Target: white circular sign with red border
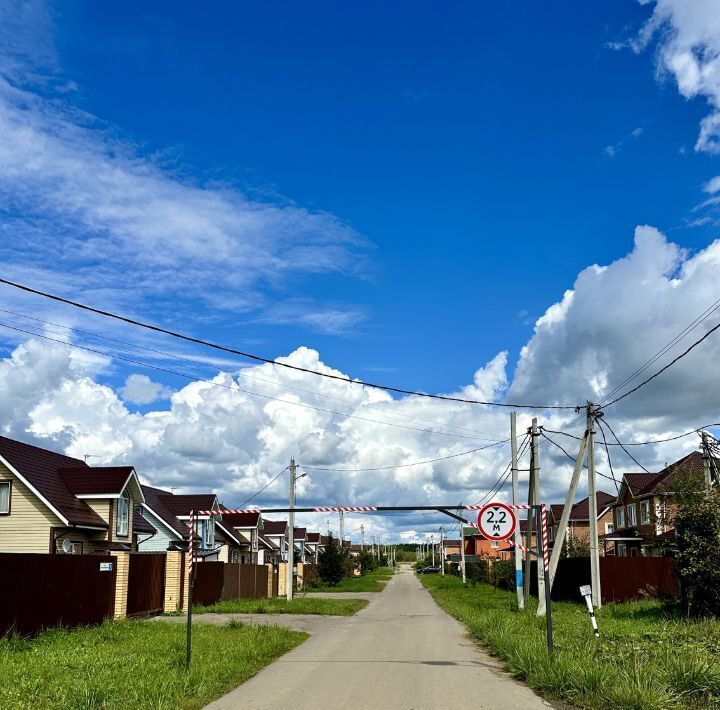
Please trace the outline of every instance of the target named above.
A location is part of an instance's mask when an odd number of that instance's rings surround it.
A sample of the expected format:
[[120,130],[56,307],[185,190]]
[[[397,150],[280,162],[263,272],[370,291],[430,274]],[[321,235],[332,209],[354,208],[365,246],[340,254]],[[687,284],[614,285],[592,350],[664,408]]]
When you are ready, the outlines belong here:
[[478,526],[479,530],[487,539],[494,540],[505,540],[510,538],[515,531],[517,520],[514,512],[512,508],[504,503],[496,502],[492,502],[483,507],[478,514]]

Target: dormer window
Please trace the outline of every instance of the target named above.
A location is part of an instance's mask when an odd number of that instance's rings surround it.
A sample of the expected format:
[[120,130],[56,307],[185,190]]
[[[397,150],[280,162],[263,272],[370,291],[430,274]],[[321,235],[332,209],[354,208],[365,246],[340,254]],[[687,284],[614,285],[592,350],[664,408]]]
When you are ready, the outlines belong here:
[[11,487],[11,481],[0,481],[0,515],[9,515],[10,511]]
[[118,498],[117,509],[116,535],[120,537],[125,537],[128,535],[129,527],[129,495],[127,491]]

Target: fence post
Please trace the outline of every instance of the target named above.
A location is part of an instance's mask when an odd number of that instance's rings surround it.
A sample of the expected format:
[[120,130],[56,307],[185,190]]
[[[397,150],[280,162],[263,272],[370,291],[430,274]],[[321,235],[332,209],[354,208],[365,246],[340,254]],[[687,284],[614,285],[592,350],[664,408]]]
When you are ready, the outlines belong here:
[[122,551],[113,551],[109,554],[115,558],[116,570],[116,583],[115,592],[114,619],[124,619],[127,615],[127,602],[128,588],[129,566],[130,560],[129,553]]
[[178,551],[169,551],[165,553],[166,557],[165,572],[165,583],[163,609],[163,613],[171,613],[180,610],[184,604],[180,594],[182,588],[181,575],[183,572],[182,557],[182,553]]

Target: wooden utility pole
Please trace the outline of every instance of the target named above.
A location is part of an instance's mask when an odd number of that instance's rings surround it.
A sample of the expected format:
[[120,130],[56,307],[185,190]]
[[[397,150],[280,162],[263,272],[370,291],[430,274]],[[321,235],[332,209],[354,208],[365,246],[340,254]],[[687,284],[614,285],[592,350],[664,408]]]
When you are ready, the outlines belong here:
[[[511,456],[512,478],[512,486],[513,506],[520,505],[519,498],[518,464],[517,449],[517,434],[516,430],[517,420],[516,413],[512,412],[510,416],[511,430]],[[521,537],[520,526],[516,525],[514,536],[514,550],[516,589],[519,610],[524,608],[524,590],[522,564],[522,552],[519,546],[521,543]],[[463,581],[465,581],[464,560],[463,555]]]
[[[531,473],[533,480],[533,505],[540,506],[540,469],[539,446],[539,429],[537,425],[537,418],[533,418],[532,422],[531,437],[532,458]],[[537,562],[536,570],[537,574],[538,603],[537,616],[544,616],[546,612],[545,577],[544,567],[542,557]],[[540,518],[538,515],[536,535],[539,539],[543,532],[540,526]]]
[[294,577],[293,573],[294,563],[294,518],[295,496],[296,467],[294,458],[291,457],[289,467],[289,506],[290,510],[289,515],[288,529],[289,541],[287,559],[287,573],[286,577],[287,595],[287,601],[292,601],[293,595],[293,585]]
[[596,482],[595,457],[595,413],[593,403],[587,402],[587,430],[588,448],[587,452],[588,466],[588,495],[589,499],[590,551],[592,598],[594,606],[598,608],[601,606],[601,588],[598,533]]

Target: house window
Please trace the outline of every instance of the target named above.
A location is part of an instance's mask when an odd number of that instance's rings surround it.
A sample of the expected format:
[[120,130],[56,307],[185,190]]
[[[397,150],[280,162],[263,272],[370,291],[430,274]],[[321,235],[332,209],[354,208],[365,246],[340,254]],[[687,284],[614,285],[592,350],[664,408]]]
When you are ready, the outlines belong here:
[[239,563],[240,561],[240,551],[237,549],[233,549],[231,553],[231,562],[234,563]]
[[640,503],[640,518],[641,524],[650,524],[649,505],[649,500],[645,500]]
[[625,526],[625,518],[624,509],[621,505],[621,507],[616,508],[616,529],[623,529]]
[[627,557],[627,549],[626,544],[622,543],[617,545],[618,551],[618,556],[621,557]]
[[207,521],[204,527],[203,547],[207,549],[213,548],[215,544],[215,521],[211,516]]
[[491,541],[491,547],[494,548],[499,548],[499,541]]
[[252,529],[251,530],[251,547],[253,551],[257,551],[258,549],[258,530],[254,528]]
[[126,491],[118,500],[117,510],[116,532],[117,536],[124,537],[128,535],[129,523],[129,496]]
[[606,523],[605,527],[605,531],[606,535],[610,534],[614,531],[614,527],[613,523]]
[[644,545],[642,546],[641,547],[641,556],[646,557],[650,557],[652,556],[651,551],[651,547],[648,545]]
[[11,487],[11,481],[0,481],[0,515],[9,515],[10,511]]
[[637,512],[635,504],[631,504],[627,506],[628,524],[630,526],[635,526],[637,523],[637,519],[636,514]]

